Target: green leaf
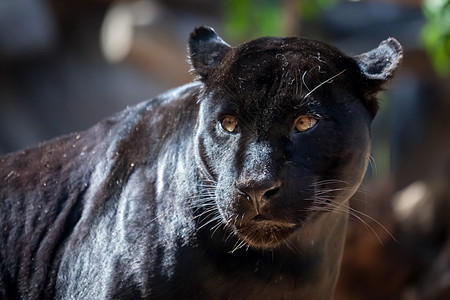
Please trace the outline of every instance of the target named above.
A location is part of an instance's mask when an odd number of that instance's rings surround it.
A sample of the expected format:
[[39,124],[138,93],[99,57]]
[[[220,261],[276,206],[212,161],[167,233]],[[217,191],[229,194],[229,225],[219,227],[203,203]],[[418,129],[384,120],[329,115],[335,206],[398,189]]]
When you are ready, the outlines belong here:
[[427,22],[422,31],[421,37],[427,51],[433,62],[435,70],[440,74],[444,76],[450,73],[450,0],[425,0],[423,9]]

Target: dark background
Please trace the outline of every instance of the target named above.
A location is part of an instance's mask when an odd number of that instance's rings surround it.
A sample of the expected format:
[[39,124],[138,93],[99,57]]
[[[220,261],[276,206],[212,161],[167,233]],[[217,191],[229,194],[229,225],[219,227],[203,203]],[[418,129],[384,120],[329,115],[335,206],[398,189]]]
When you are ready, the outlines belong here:
[[426,23],[422,0],[374,1],[348,1],[326,0],[305,1],[169,0],[110,1],[106,0],[17,0],[0,2],[0,154],[24,148],[56,136],[86,129],[112,113],[152,97],[165,90],[191,81],[186,48],[187,36],[196,25],[211,25],[231,45],[264,35],[303,35],[331,43],[349,54],[358,54],[372,49],[389,36],[397,38],[405,49],[404,62],[388,90],[380,95],[381,108],[373,127],[373,162],[363,186],[352,200],[355,215],[351,218],[341,277],[335,299],[450,299],[450,190],[450,77],[442,72],[438,74],[423,45],[423,29]]

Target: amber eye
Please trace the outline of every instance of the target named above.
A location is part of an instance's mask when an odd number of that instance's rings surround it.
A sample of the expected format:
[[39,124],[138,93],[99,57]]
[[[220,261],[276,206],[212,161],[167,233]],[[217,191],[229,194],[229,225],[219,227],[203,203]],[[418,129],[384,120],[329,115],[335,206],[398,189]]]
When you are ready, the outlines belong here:
[[295,123],[295,127],[298,132],[304,132],[314,127],[317,122],[317,119],[311,116],[305,115],[303,115],[296,119]]
[[236,117],[229,115],[227,115],[222,119],[221,124],[222,128],[226,131],[230,133],[235,133],[237,129],[237,121]]

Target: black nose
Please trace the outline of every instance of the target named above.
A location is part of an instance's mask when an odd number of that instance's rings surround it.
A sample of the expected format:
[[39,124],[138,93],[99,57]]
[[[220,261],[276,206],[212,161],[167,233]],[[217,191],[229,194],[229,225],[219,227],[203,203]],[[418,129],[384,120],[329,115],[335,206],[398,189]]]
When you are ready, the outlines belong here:
[[239,193],[244,194],[252,203],[255,209],[259,210],[265,203],[270,201],[279,191],[281,186],[281,182],[276,180],[265,179],[256,181],[256,180],[236,181],[236,187]]

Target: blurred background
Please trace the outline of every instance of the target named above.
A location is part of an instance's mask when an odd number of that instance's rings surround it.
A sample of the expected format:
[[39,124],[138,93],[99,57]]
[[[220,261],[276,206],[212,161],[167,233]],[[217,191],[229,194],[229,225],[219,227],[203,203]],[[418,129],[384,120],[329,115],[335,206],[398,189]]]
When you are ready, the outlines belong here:
[[340,279],[335,299],[450,299],[450,5],[449,0],[340,1],[336,0],[158,0],[16,0],[0,2],[0,154],[17,150],[56,136],[86,129],[112,113],[152,97],[167,89],[192,81],[187,60],[186,42],[189,34],[196,25],[211,25],[231,45],[266,35],[299,35],[318,39],[335,45],[348,54],[356,55],[372,49],[389,36],[397,38],[405,49],[404,61],[389,89],[380,95],[381,107],[373,126],[373,160],[363,185],[352,201],[352,212]]

